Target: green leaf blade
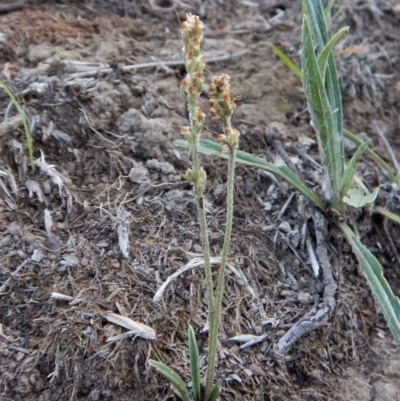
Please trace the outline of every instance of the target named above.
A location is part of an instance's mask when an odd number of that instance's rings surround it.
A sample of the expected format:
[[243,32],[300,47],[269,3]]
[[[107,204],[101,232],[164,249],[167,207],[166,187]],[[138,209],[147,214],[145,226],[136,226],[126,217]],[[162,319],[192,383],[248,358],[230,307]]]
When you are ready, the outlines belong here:
[[[342,155],[344,155],[343,138],[343,117],[341,93],[337,72],[333,55],[331,52],[327,59],[327,64],[324,81],[329,102],[331,109],[334,113],[335,132]],[[316,47],[317,54],[320,55],[322,51],[329,41],[328,29],[322,5],[320,0],[305,0],[305,10],[310,26],[314,43]]]
[[341,188],[341,193],[343,198],[346,194],[347,194],[351,186],[355,172],[356,164],[371,142],[371,140],[368,140],[358,147],[357,151],[355,153],[348,164],[344,172]]
[[[380,166],[383,170],[387,172],[390,178],[391,182],[396,182],[396,176],[389,164],[384,161],[381,156],[376,153],[376,152],[369,148],[368,147],[365,151],[368,156]],[[361,146],[364,142],[359,138],[351,132],[344,128],[343,132],[345,137],[347,138],[359,146]]]
[[188,331],[188,336],[189,352],[190,360],[191,378],[193,390],[193,394],[195,401],[201,401],[201,395],[200,372],[200,361],[198,349],[194,330],[190,325]]
[[350,189],[347,194],[343,199],[343,201],[347,204],[356,208],[361,208],[365,206],[374,202],[375,202],[379,189],[379,187],[376,187],[372,193],[370,193],[366,194],[360,191],[359,189],[355,188]]
[[179,375],[173,370],[163,363],[158,361],[153,360],[149,360],[149,365],[153,368],[173,385],[175,393],[184,401],[191,401],[186,385]]
[[377,205],[375,209],[375,212],[397,223],[398,224],[400,224],[400,216],[391,212],[385,208],[381,206]]
[[211,391],[208,401],[217,401],[219,399],[220,395],[220,390],[218,386],[216,384]]
[[372,292],[379,305],[382,310],[393,336],[398,344],[400,344],[400,299],[394,295],[387,281],[383,275],[383,269],[379,262],[375,257],[360,241],[346,223],[342,223],[340,226],[351,246],[359,261]]
[[321,157],[325,168],[326,177],[329,183],[331,200],[334,208],[338,210],[342,210],[342,200],[340,194],[341,184],[343,172],[343,148],[342,137],[336,128],[332,110],[322,78],[314,51],[314,46],[311,34],[310,26],[305,15],[303,21],[302,48],[302,68],[303,84],[308,104],[308,108],[312,118],[317,135],[319,144]]
[[[326,211],[326,206],[301,180],[295,173],[286,166],[275,166],[274,164],[270,163],[264,159],[242,151],[237,151],[236,156],[236,162],[255,168],[260,168],[267,171],[284,180],[291,185],[309,199],[319,208],[323,211]],[[215,156],[225,159],[228,159],[228,154],[222,152],[222,148],[220,144],[210,140],[204,140],[200,142],[198,150],[201,154]],[[174,145],[185,148],[189,147],[188,141],[183,140],[175,140]]]
[[325,82],[326,71],[328,59],[330,54],[331,54],[333,48],[336,43],[343,34],[348,32],[349,28],[350,27],[344,27],[339,30],[329,41],[325,46],[322,51],[320,55],[318,57],[318,64],[322,77],[323,82]]

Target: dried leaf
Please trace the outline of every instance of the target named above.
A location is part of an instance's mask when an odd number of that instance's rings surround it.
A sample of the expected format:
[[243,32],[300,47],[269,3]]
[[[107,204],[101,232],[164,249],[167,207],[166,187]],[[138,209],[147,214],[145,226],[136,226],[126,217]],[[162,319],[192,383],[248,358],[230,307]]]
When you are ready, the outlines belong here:
[[[154,329],[148,326],[141,323],[136,322],[129,318],[113,313],[106,313],[105,318],[110,322],[125,328],[133,332],[129,335],[134,335],[150,340],[156,339],[156,333]],[[109,338],[107,341],[111,341]]]

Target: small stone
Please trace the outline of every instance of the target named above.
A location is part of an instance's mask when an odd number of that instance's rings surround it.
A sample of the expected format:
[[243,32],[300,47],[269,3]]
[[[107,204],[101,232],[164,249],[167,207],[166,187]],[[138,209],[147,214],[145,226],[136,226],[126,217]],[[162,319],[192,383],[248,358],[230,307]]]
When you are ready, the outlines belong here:
[[63,255],[64,262],[66,266],[70,267],[74,267],[78,265],[79,263],[79,261],[77,257],[73,254],[66,254],[68,255]]
[[260,309],[258,306],[256,306],[252,307],[249,311],[250,313],[254,315],[258,313]]
[[20,352],[18,352],[15,357],[15,360],[18,362],[20,362],[24,359],[25,355],[24,353]]
[[200,254],[204,251],[203,250],[201,246],[197,244],[196,243],[193,247],[194,252]]
[[173,174],[175,173],[175,169],[173,165],[171,163],[167,162],[161,162],[156,159],[151,159],[146,162],[146,167],[150,170],[154,170],[166,175]]
[[264,205],[264,210],[266,211],[270,211],[272,210],[272,206],[271,202],[265,202]]
[[44,255],[42,254],[40,250],[36,249],[35,249],[32,254],[31,259],[36,262],[40,262],[42,259]]
[[36,64],[47,59],[51,57],[55,52],[54,46],[52,46],[45,44],[39,44],[37,45],[31,45],[29,48],[27,56],[28,59],[31,63]]
[[324,376],[323,372],[321,370],[317,369],[314,369],[311,371],[311,375],[320,380],[323,380]]
[[340,361],[341,360],[344,358],[344,354],[339,352],[332,352],[332,355],[335,359]]
[[280,292],[280,296],[287,298],[292,297],[295,295],[295,292],[291,290],[283,290]]
[[88,397],[88,401],[96,401],[100,400],[100,391],[97,389],[95,389],[91,391]]
[[60,240],[58,237],[54,237],[50,236],[52,237],[46,237],[45,241],[44,242],[44,247],[48,250],[54,252],[55,252],[59,251],[62,247],[62,245]]
[[298,301],[302,303],[303,304],[309,304],[313,303],[314,299],[312,295],[310,293],[306,292],[300,292],[298,295]]
[[138,183],[138,184],[149,181],[148,177],[149,173],[147,169],[139,163],[134,163],[134,167],[130,170],[129,177],[130,181],[134,183]]
[[279,225],[279,229],[286,233],[289,233],[287,232],[291,231],[291,227],[289,223],[287,222],[283,222]]

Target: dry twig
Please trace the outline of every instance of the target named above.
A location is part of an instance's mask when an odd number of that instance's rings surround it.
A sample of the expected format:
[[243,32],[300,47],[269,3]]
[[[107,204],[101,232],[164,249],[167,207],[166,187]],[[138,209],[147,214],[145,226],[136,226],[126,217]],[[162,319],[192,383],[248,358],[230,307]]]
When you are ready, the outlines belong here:
[[21,263],[17,268],[10,276],[0,288],[0,293],[2,293],[6,288],[8,286],[12,279],[16,277],[22,269],[30,260],[31,259],[27,259],[22,263]]
[[[130,65],[121,67],[121,72],[127,72],[135,70],[142,69],[160,67],[177,67],[184,66],[184,61],[178,60],[180,61],[161,61]],[[69,74],[68,80],[79,78],[84,78],[93,77],[100,73],[107,74],[111,73],[114,69],[110,67],[105,68],[98,68],[98,69],[80,72]],[[206,64],[212,63],[230,60],[243,56],[249,53],[251,51],[248,49],[242,51],[234,53],[230,53],[225,55],[211,58],[205,60]]]
[[335,296],[337,285],[334,280],[327,250],[324,235],[324,225],[325,221],[323,215],[318,211],[314,211],[313,217],[316,235],[317,247],[317,255],[323,272],[324,298],[323,302],[309,312],[288,331],[279,341],[274,347],[274,353],[283,354],[302,337],[314,330],[326,324],[328,320],[334,311],[336,306]]

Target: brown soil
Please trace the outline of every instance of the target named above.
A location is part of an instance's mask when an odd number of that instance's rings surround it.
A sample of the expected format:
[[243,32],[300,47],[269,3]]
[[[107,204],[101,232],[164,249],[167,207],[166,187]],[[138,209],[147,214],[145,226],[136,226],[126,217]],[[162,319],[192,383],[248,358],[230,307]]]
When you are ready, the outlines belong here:
[[[276,151],[265,138],[264,131],[271,123],[283,123],[278,140],[311,186],[319,191],[321,174],[314,134],[311,128],[300,81],[259,41],[269,41],[279,46],[298,62],[301,22],[300,1],[178,1],[172,10],[173,1],[102,1],[27,1],[23,10],[0,16],[0,77],[15,92],[31,123],[35,156],[42,164],[36,176],[29,172],[26,143],[22,126],[4,91],[0,91],[2,118],[0,125],[0,285],[9,280],[0,296],[0,398],[5,401],[102,400],[173,400],[172,388],[146,364],[149,358],[164,361],[188,379],[187,327],[190,323],[196,330],[200,352],[205,365],[207,350],[207,312],[203,270],[198,267],[188,270],[169,285],[158,303],[152,298],[169,275],[202,253],[191,187],[182,177],[189,163],[186,152],[173,146],[172,141],[180,136],[180,127],[187,124],[186,107],[178,90],[184,73],[182,66],[124,70],[124,66],[157,61],[181,61],[180,24],[188,11],[200,15],[206,24],[203,50],[207,58],[252,49],[245,56],[207,65],[206,79],[227,72],[231,77],[233,95],[240,97],[233,122],[241,132],[241,149],[276,160]],[[308,205],[290,186],[256,170],[237,166],[234,229],[223,309],[217,377],[224,400],[400,400],[400,354],[350,249],[332,223],[327,226],[328,249],[333,273],[338,285],[336,312],[324,325],[301,339],[280,359],[271,351],[279,339],[303,316],[319,303],[323,292],[322,278],[314,278],[305,243],[304,227],[314,242],[314,229]],[[337,57],[344,97],[345,127],[373,139],[373,148],[393,163],[376,129],[384,132],[395,154],[399,155],[400,61],[400,10],[396,1],[337,0],[337,7],[344,6],[331,30],[349,24],[351,33],[338,44],[337,51],[362,46]],[[379,259],[395,294],[400,296],[399,245],[398,226],[366,213],[352,217],[360,236]],[[207,195],[212,253],[218,257],[223,241],[225,162],[211,158],[203,159],[209,177]],[[399,192],[370,160],[364,157],[359,170],[370,189],[381,184],[379,203],[398,213],[400,209]],[[105,320],[106,312],[123,314],[156,330],[156,340],[131,337],[108,343],[108,338],[128,331]],[[267,335],[263,342],[243,350],[229,338],[240,334]],[[129,244],[124,258],[117,231],[129,231]],[[218,126],[209,121],[205,137],[215,137]],[[84,75],[76,73],[106,66],[110,70]],[[51,298],[52,292],[72,297],[64,301]],[[355,150],[347,143],[349,157]]]

